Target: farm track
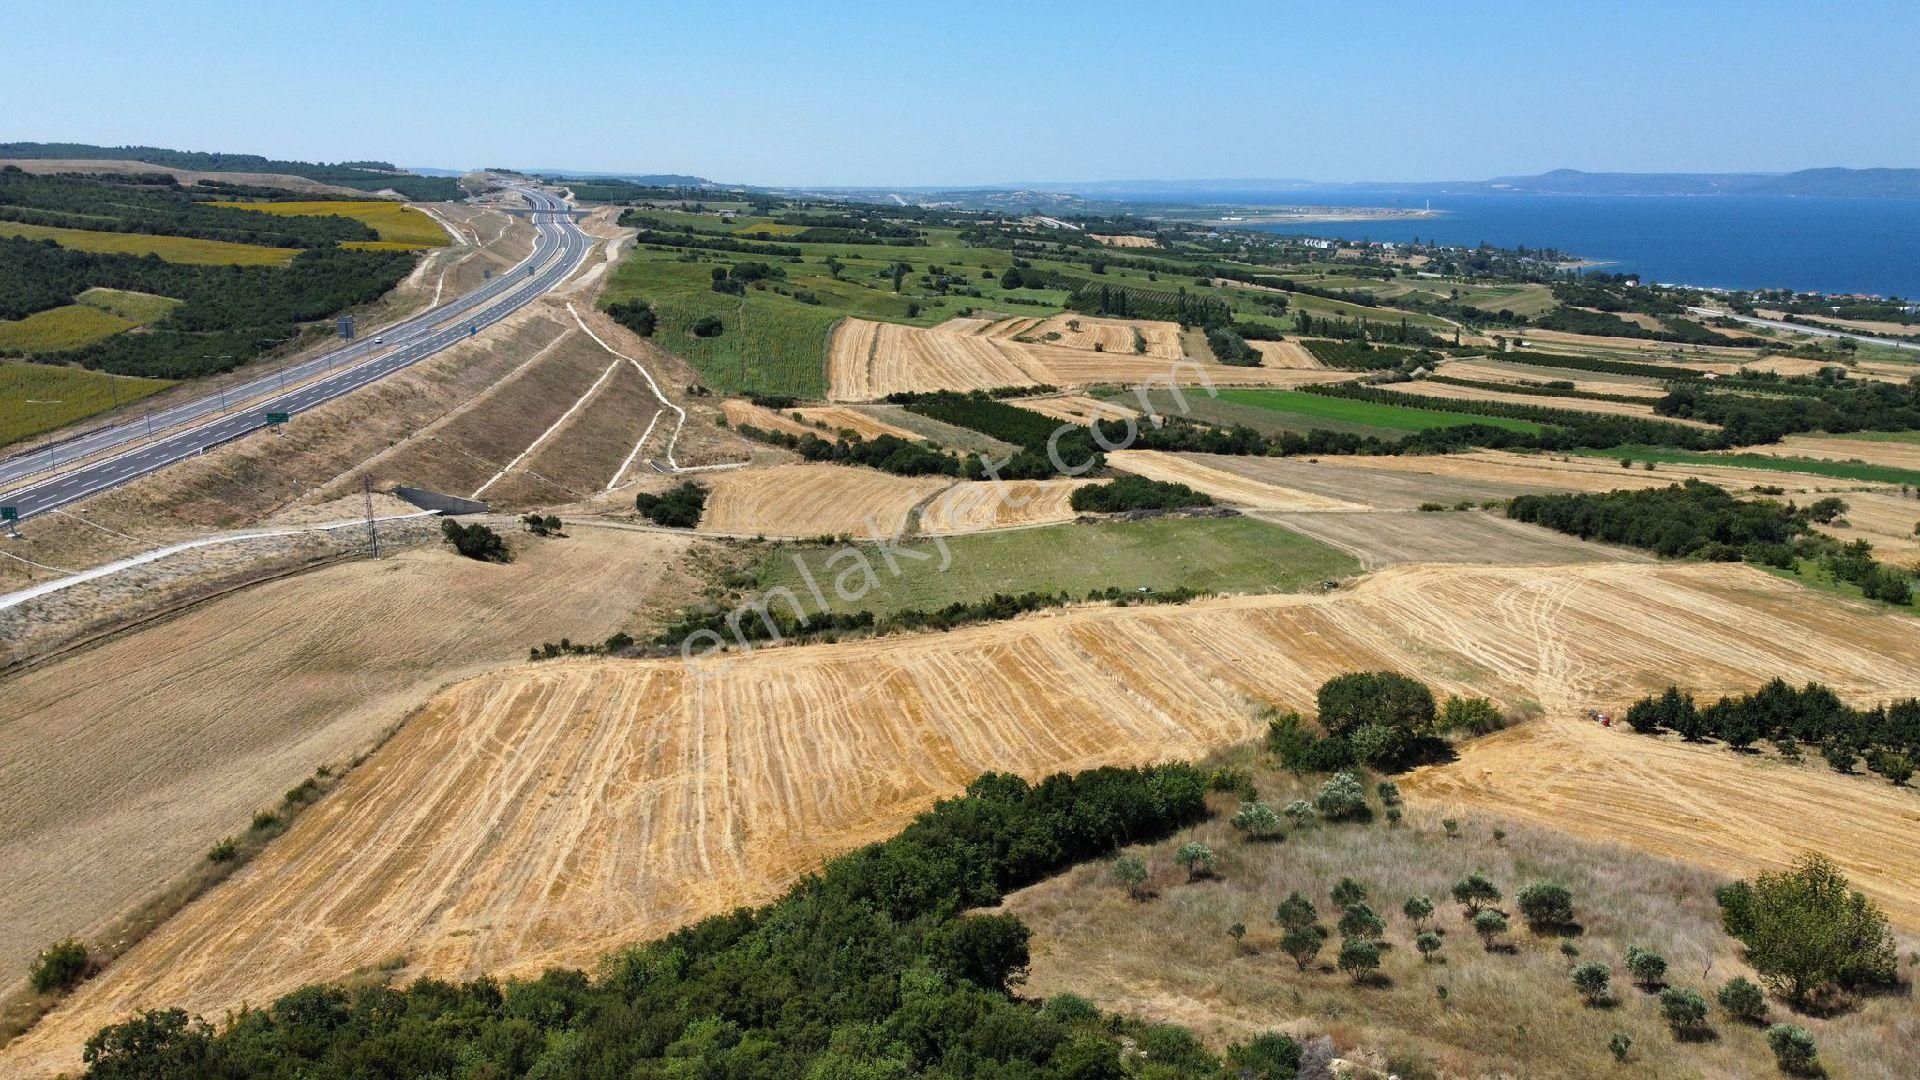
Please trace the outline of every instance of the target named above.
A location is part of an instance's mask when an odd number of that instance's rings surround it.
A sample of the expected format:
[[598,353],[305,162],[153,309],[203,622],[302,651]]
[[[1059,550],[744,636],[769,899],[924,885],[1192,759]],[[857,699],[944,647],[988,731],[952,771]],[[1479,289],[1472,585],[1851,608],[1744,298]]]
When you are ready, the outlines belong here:
[[[708,661],[698,675],[678,661],[558,661],[485,676],[449,689],[251,865],[141,943],[0,1056],[0,1068],[20,1076],[71,1063],[84,1036],[136,1006],[178,1003],[206,1014],[406,957],[400,977],[530,974],[549,964],[589,964],[601,951],[743,903],[764,901],[829,855],[892,833],[915,812],[989,768],[1029,774],[1194,755],[1253,736],[1262,704],[1308,707],[1321,680],[1348,669],[1397,668],[1426,678],[1439,690],[1542,703],[1550,719],[1489,740],[1496,768],[1480,778],[1481,751],[1410,786],[1424,799],[1509,790],[1540,763],[1531,753],[1500,754],[1591,704],[1612,709],[1673,679],[1702,694],[1747,690],[1768,677],[1823,681],[1856,702],[1920,692],[1920,640],[1905,617],[1829,600],[1738,565],[1608,565],[1538,568],[1399,567],[1329,595],[1240,597],[1165,608],[1085,607],[935,635],[769,650]],[[1886,844],[1911,844],[1914,795],[1883,784],[1845,781],[1861,815],[1778,814],[1755,835],[1728,829],[1712,855],[1733,870],[1775,864],[1783,836],[1828,852],[1910,929],[1920,922],[1913,880]],[[1593,816],[1613,842],[1656,844],[1713,789],[1718,799],[1833,797],[1789,770],[1755,779],[1725,750],[1696,755],[1683,775],[1633,766],[1658,745],[1592,729],[1623,752],[1613,783],[1631,787],[1637,812]],[[1561,800],[1530,811],[1539,817],[1579,816]]]

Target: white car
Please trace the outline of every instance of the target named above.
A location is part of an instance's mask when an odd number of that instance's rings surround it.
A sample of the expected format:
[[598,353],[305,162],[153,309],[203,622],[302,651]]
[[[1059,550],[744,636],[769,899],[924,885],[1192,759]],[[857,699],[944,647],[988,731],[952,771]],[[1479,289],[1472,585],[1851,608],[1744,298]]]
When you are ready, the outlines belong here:
[[384,336],[378,336],[372,340],[374,344],[379,344],[384,343]]

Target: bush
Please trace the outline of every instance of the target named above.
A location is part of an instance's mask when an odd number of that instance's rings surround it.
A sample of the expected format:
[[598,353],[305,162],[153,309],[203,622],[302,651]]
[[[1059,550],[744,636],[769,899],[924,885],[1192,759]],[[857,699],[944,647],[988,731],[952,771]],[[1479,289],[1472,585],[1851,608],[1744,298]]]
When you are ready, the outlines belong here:
[[1113,864],[1114,875],[1125,887],[1130,897],[1136,900],[1143,900],[1147,898],[1148,869],[1143,860],[1136,856],[1128,855],[1117,858]]
[[1646,989],[1652,989],[1661,985],[1668,967],[1666,959],[1657,953],[1634,946],[1630,946],[1626,956],[1626,966],[1636,984]]
[[1408,899],[1403,905],[1403,914],[1419,928],[1434,913],[1434,904],[1430,897],[1423,895],[1418,895]]
[[1633,1039],[1629,1034],[1622,1032],[1615,1032],[1610,1036],[1608,1044],[1609,1051],[1617,1062],[1625,1062],[1631,1050]]
[[1589,1005],[1601,1003],[1607,999],[1610,985],[1611,971],[1607,965],[1596,962],[1588,962],[1575,967],[1571,973],[1572,982],[1583,998]]
[[1318,722],[1331,734],[1344,737],[1367,725],[1395,728],[1423,734],[1431,731],[1436,717],[1436,707],[1431,691],[1422,683],[1393,671],[1348,673],[1329,680],[1317,690]]
[[609,316],[641,337],[652,337],[657,325],[657,316],[651,306],[642,301],[636,299],[609,304],[605,309]]
[[1283,928],[1294,929],[1311,926],[1317,921],[1317,912],[1312,902],[1297,891],[1293,891],[1277,908],[1275,919]]
[[1330,821],[1337,821],[1361,818],[1367,815],[1368,810],[1363,789],[1357,777],[1352,772],[1341,772],[1326,781],[1315,796],[1313,807],[1322,817]]
[[1232,827],[1246,834],[1249,839],[1260,840],[1269,839],[1281,834],[1282,826],[1280,816],[1267,804],[1256,800],[1244,804],[1231,820]]
[[691,481],[685,481],[663,494],[640,493],[635,496],[635,510],[656,525],[675,528],[693,528],[698,525],[708,494],[707,488]]
[[1233,1075],[1248,1080],[1291,1080],[1297,1075],[1301,1060],[1301,1048],[1295,1040],[1282,1033],[1267,1033],[1256,1037],[1250,1043],[1230,1045],[1226,1058],[1234,1070]]
[[1805,1029],[1796,1025],[1776,1024],[1766,1030],[1766,1039],[1778,1066],[1781,1070],[1793,1075],[1817,1075],[1819,1071],[1817,1064],[1817,1047],[1811,1034]]
[[1517,894],[1517,902],[1530,927],[1537,932],[1565,927],[1573,924],[1573,912],[1570,892],[1562,885],[1540,882],[1523,887]]
[[1790,871],[1763,873],[1751,882],[1737,882],[1718,891],[1724,928],[1746,946],[1748,961],[1769,985],[1797,1006],[1832,984],[1851,989],[1889,985],[1896,977],[1895,947],[1886,916],[1864,894],[1852,889],[1843,874],[1824,856],[1809,853]]
[[442,526],[443,537],[463,556],[479,561],[503,563],[511,562],[512,558],[503,540],[495,531],[483,524],[464,525],[453,519],[443,519]]
[[1765,998],[1761,988],[1743,976],[1737,976],[1721,987],[1716,996],[1721,1007],[1734,1019],[1747,1022],[1757,1022],[1764,1018],[1766,1010]]
[[1500,730],[1504,725],[1504,719],[1494,703],[1483,697],[1465,698],[1449,696],[1439,714],[1436,727],[1443,732],[1463,731],[1470,734],[1481,735]]
[[1179,848],[1175,857],[1176,861],[1186,868],[1190,882],[1213,876],[1216,857],[1210,848],[1198,842],[1188,842]]
[[1315,924],[1287,930],[1280,943],[1280,948],[1292,958],[1300,971],[1305,971],[1324,945],[1328,935],[1325,929]]
[[1366,901],[1368,893],[1365,887],[1350,877],[1343,877],[1330,891],[1330,897],[1335,906],[1345,908]]
[[1669,987],[1660,991],[1659,1000],[1662,1016],[1672,1028],[1677,1037],[1687,1038],[1696,1036],[1705,1029],[1709,1004],[1700,992],[1690,987]]
[[1380,962],[1380,950],[1376,943],[1363,937],[1351,937],[1343,941],[1337,957],[1337,966],[1358,982],[1378,969]]
[[1508,932],[1509,925],[1507,917],[1497,910],[1490,908],[1482,908],[1474,914],[1471,921],[1472,928],[1481,938],[1485,947],[1490,950],[1495,946],[1495,938]]
[[43,950],[29,969],[29,981],[35,992],[42,993],[68,989],[85,977],[91,965],[90,957],[86,946],[76,939],[69,937]]
[[237,844],[234,838],[228,836],[216,843],[208,852],[207,857],[209,861],[217,863],[229,862],[236,858],[238,853]]
[[1302,828],[1312,823],[1315,818],[1313,805],[1304,800],[1292,800],[1282,811],[1297,828]]
[[701,318],[693,322],[690,327],[690,332],[696,337],[706,338],[717,337],[723,332],[724,326],[720,318],[709,315]]
[[1443,946],[1443,940],[1438,933],[1431,931],[1426,931],[1419,934],[1415,940],[1416,948],[1420,953],[1424,961],[1431,962]]
[[1489,879],[1479,872],[1474,872],[1459,881],[1452,887],[1451,894],[1454,900],[1467,908],[1470,914],[1477,914],[1483,905],[1498,902],[1502,899],[1502,893]]
[[1336,927],[1343,939],[1360,937],[1376,941],[1386,933],[1386,923],[1371,907],[1363,902],[1356,902],[1346,907]]

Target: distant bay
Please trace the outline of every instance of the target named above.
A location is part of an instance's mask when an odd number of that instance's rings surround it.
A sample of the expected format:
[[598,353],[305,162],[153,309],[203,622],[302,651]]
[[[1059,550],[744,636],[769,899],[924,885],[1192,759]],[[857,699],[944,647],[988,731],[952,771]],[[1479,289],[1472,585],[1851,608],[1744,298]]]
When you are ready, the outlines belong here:
[[[1417,237],[1447,244],[1549,247],[1607,264],[1605,270],[1636,272],[1651,281],[1732,288],[1791,288],[1805,291],[1920,296],[1920,200],[1900,198],[1839,198],[1744,196],[1568,196],[1477,194],[1413,196],[1398,192],[1342,190],[1250,193],[1195,192],[1180,200],[1199,204],[1376,206],[1415,209],[1428,205],[1441,214],[1426,218],[1250,226],[1271,232],[1401,242]],[[1153,201],[1176,201],[1173,193],[1156,193]]]

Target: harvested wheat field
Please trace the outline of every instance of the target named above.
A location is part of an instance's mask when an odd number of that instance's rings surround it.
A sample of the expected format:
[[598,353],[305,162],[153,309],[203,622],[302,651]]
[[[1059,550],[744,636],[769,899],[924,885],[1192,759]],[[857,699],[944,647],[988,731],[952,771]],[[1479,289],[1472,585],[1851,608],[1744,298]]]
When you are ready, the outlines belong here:
[[733,399],[723,403],[722,412],[729,424],[735,426],[748,425],[764,430],[799,436],[809,434],[824,435],[820,430],[792,417],[791,410],[786,412],[777,411],[753,404],[745,400]]
[[1638,376],[1585,372],[1575,369],[1546,368],[1502,362],[1489,358],[1477,358],[1447,361],[1439,369],[1439,374],[1469,380],[1515,384],[1537,384],[1550,381],[1571,382],[1575,390],[1624,396],[1644,397],[1651,402],[1664,396],[1668,393],[1663,386]]
[[[1486,490],[1517,494],[1554,491],[1596,492],[1669,486],[1692,478],[1739,492],[1767,486],[1780,486],[1793,493],[1875,486],[1812,476],[1727,466],[1659,464],[1655,470],[1621,467],[1617,459],[1597,457],[1566,457],[1487,450],[1460,454],[1421,456],[1327,456],[1316,459],[1317,463],[1359,474],[1396,477],[1405,482],[1471,485]],[[1263,468],[1299,459],[1245,459],[1247,469]]]
[[[1172,361],[1181,357],[1180,328],[1177,323],[1142,320],[1120,320],[1073,314],[1059,314],[1017,331],[1017,336],[1029,343],[1042,343],[1059,347],[1116,354],[1122,356],[1141,355]],[[1001,337],[1000,328],[1018,320],[1008,320],[987,333]]]
[[1140,415],[1137,409],[1115,402],[1106,401],[1087,394],[1063,394],[1044,397],[1017,399],[1011,402],[1024,409],[1079,426],[1089,426],[1094,420],[1109,421],[1123,420]]
[[1920,442],[1898,440],[1796,435],[1789,435],[1774,443],[1742,448],[1742,452],[1833,461],[1852,461],[1920,471]]
[[1119,248],[1156,248],[1160,246],[1159,240],[1153,237],[1119,234],[1087,234],[1094,240],[1104,245]]
[[1848,512],[1832,525],[1815,527],[1843,541],[1866,540],[1872,544],[1878,557],[1909,568],[1920,564],[1920,500],[1891,493],[1870,493],[1850,492],[1841,496],[1848,505]]
[[927,535],[949,535],[1005,528],[1057,523],[1072,520],[1076,515],[1070,504],[1071,495],[1078,488],[1094,482],[1085,480],[1042,480],[1038,481],[986,481],[958,483],[936,496],[921,509],[918,532]]
[[1368,509],[1364,504],[1294,488],[1231,472],[1198,455],[1129,450],[1110,453],[1107,460],[1113,467],[1157,481],[1185,484],[1222,502],[1263,510],[1353,511]]
[[249,817],[324,762],[338,765],[451,679],[524,657],[527,647],[565,635],[598,639],[623,625],[637,607],[676,597],[667,583],[690,537],[594,531],[551,541],[514,540],[515,563],[481,566],[437,545],[377,561],[354,561],[259,585],[199,605],[180,615],[9,677],[0,700],[0,755],[7,777],[0,793],[0,969],[7,984],[19,977],[34,953],[68,932],[91,933],[195,863],[220,838],[245,832]]
[[[1689,745],[1671,737],[1649,738],[1624,727],[1602,727],[1564,711],[1476,741],[1457,763],[1420,769],[1401,782],[1416,799],[1486,810],[1552,826],[1585,838],[1623,844],[1712,868],[1731,877],[1787,867],[1801,851],[1817,849],[1847,868],[1856,885],[1880,903],[1895,923],[1911,933],[1920,923],[1920,796],[1870,775],[1841,775],[1821,764],[1797,765],[1770,756],[1737,754],[1718,744]],[[1594,697],[1594,704],[1612,709],[1627,705],[1626,696]],[[1911,626],[1884,629],[1891,636],[1913,637]],[[1765,676],[1758,675],[1736,689],[1754,690]]]
[[1279,369],[1324,369],[1324,364],[1300,343],[1292,341],[1277,341],[1251,340],[1247,342],[1260,353],[1264,367]]
[[[445,692],[258,858],[90,981],[0,1057],[13,1075],[73,1064],[84,1036],[135,1007],[173,1002],[207,1014],[405,957],[400,977],[528,974],[548,964],[589,964],[602,951],[744,903],[763,901],[832,854],[892,833],[916,812],[990,768],[1030,774],[1197,755],[1253,736],[1262,704],[1308,707],[1320,682],[1346,670],[1394,667],[1429,679],[1440,692],[1477,691],[1509,703],[1531,700],[1562,716],[1596,701],[1612,705],[1675,679],[1701,693],[1745,689],[1770,676],[1825,682],[1855,701],[1920,692],[1920,635],[1892,632],[1906,619],[1827,599],[1739,565],[1599,565],[1538,569],[1407,566],[1331,594],[1239,597],[1172,607],[1085,607],[937,634],[751,652],[707,661],[558,661],[480,677]],[[1883,855],[1911,844],[1912,824],[1889,808],[1866,816],[1882,835],[1835,815],[1779,814],[1797,844],[1822,847],[1877,896],[1912,896],[1910,872]],[[1693,811],[1691,774],[1631,792],[1644,808],[1615,838]],[[1493,790],[1554,762],[1525,754],[1483,781]],[[1627,784],[1646,747],[1618,734],[1617,784]],[[1775,852],[1727,849],[1726,859],[1771,865]],[[1451,796],[1443,780],[1424,776],[1416,786],[1427,799]],[[1911,898],[1892,907],[1904,926],[1920,918]],[[1863,801],[1913,795],[1849,787]]]
[[888,435],[913,441],[921,441],[923,437],[911,430],[889,422],[857,407],[845,406],[817,406],[796,410],[810,423],[823,426],[827,433],[835,434],[848,429],[866,440]]
[[1717,426],[1702,421],[1656,415],[1652,402],[1621,402],[1573,397],[1561,397],[1519,392],[1510,392],[1431,381],[1381,384],[1381,388],[1407,396],[1428,399],[1497,403],[1560,409],[1599,414],[1639,417],[1706,430],[1717,430]]
[[1369,570],[1412,563],[1459,563],[1515,566],[1607,562],[1651,562],[1651,558],[1622,547],[1586,541],[1554,531],[1511,520],[1496,511],[1433,512],[1399,509],[1367,513],[1253,511],[1251,516],[1273,522],[1353,555]]
[[902,477],[867,468],[825,464],[795,464],[763,469],[745,469],[716,473],[707,481],[710,491],[698,530],[704,532],[737,535],[800,538],[847,535],[859,537],[891,536],[907,527],[913,509],[954,483],[949,477]]
[[838,323],[830,343],[827,372],[830,398],[835,401],[870,401],[895,393],[946,389],[965,391],[1042,384],[1064,387],[1108,383],[1176,382],[1182,385],[1243,385],[1292,386],[1353,378],[1353,373],[1295,368],[1237,367],[1131,353],[1130,335],[1125,351],[1082,349],[1014,340],[1015,336],[1031,337],[1041,323],[1019,319],[989,323],[980,319],[956,319],[930,329],[849,318]]

